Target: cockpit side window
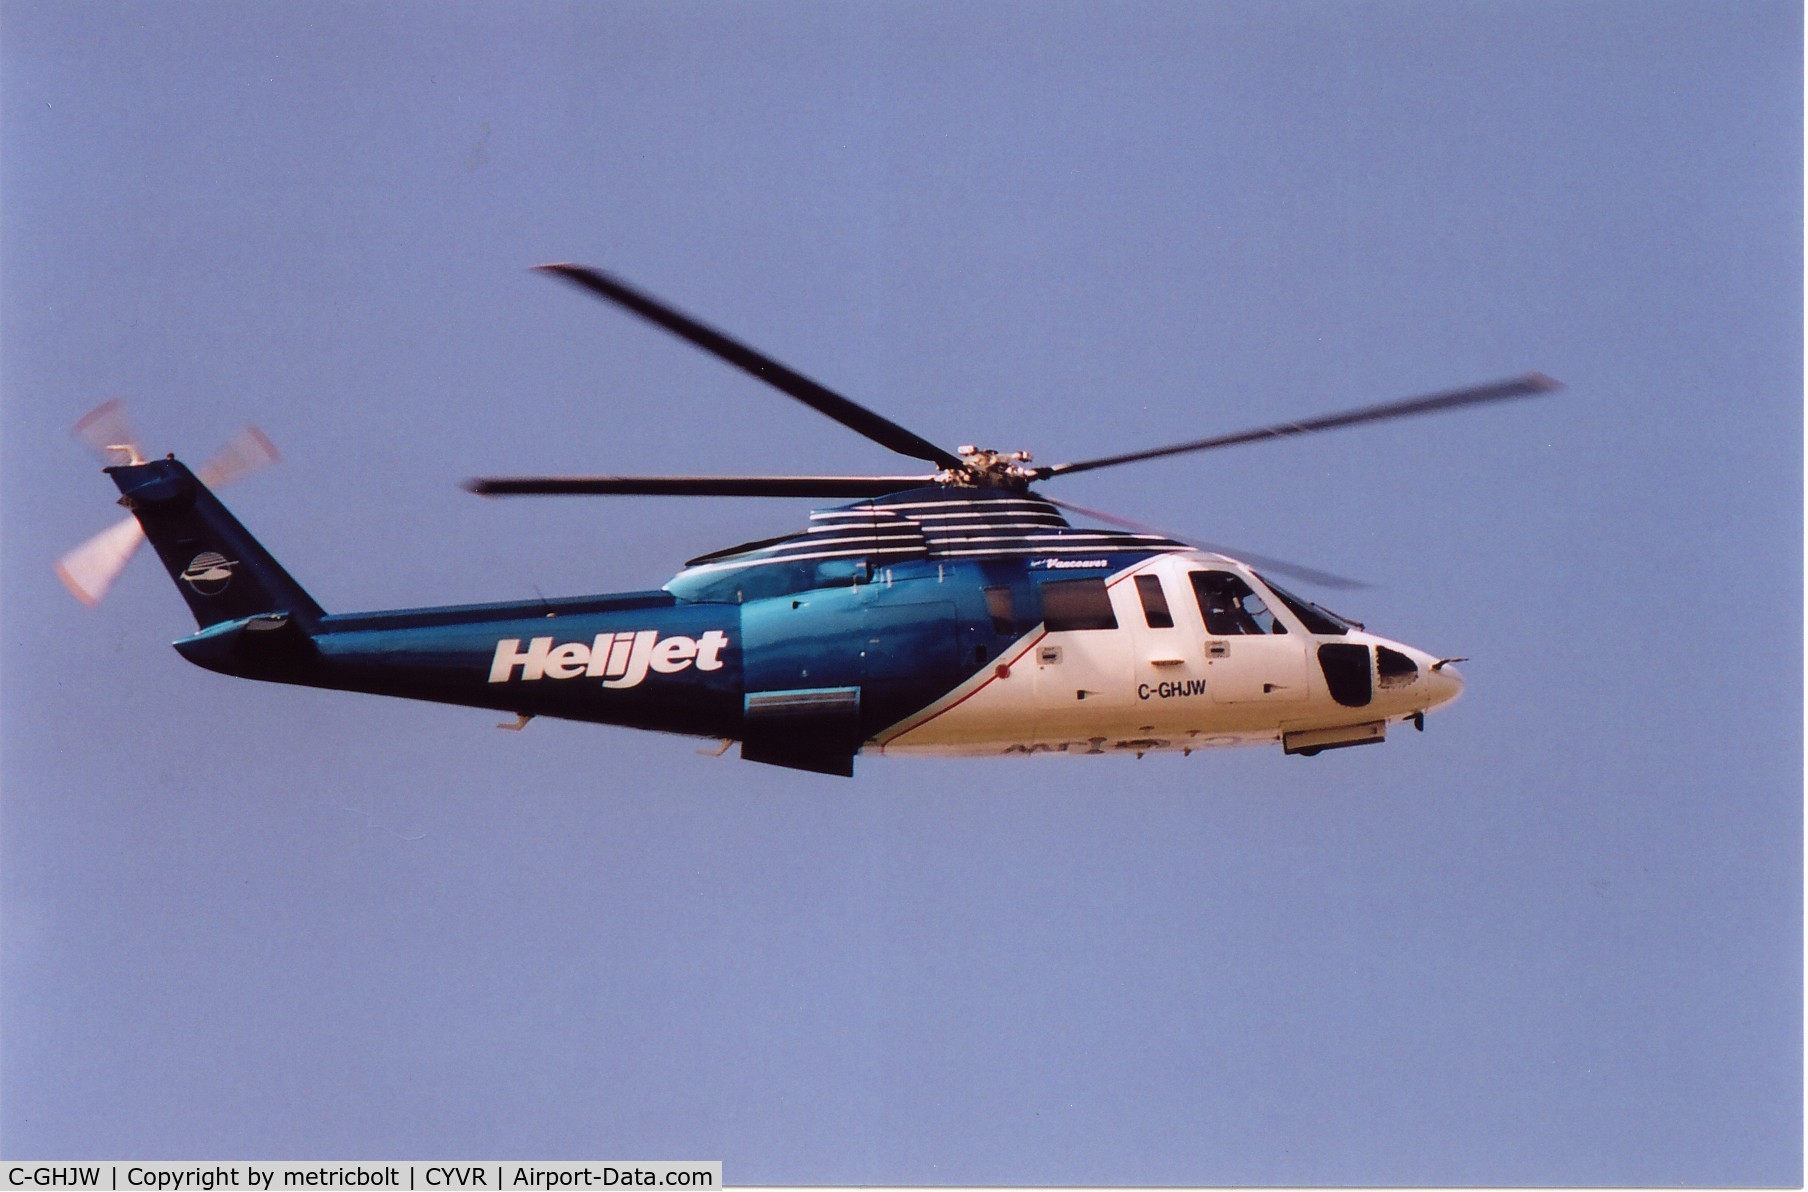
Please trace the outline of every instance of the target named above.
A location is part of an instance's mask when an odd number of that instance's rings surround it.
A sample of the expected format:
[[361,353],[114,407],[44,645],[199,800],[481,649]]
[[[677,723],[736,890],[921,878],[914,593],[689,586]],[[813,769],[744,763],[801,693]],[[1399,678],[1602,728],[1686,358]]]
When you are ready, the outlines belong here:
[[1173,628],[1174,622],[1159,577],[1151,574],[1142,574],[1135,577],[1135,585],[1143,610],[1146,625],[1150,628]]
[[1276,619],[1258,595],[1238,575],[1221,571],[1194,571],[1189,575],[1208,633],[1215,635],[1252,635],[1270,633],[1283,634],[1287,632],[1285,625]]
[[1351,625],[1327,610],[1310,603],[1280,587],[1265,576],[1259,576],[1266,586],[1302,623],[1308,632],[1315,635],[1345,635]]

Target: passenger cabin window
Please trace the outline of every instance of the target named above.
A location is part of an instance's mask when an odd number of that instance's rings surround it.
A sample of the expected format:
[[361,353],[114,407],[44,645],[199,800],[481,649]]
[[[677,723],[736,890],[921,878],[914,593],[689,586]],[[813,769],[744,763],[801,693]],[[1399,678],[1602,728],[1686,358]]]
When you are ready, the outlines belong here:
[[984,594],[993,632],[1002,635],[1010,635],[1016,632],[1011,588],[1006,586],[985,587]]
[[1150,628],[1172,628],[1174,623],[1159,577],[1152,575],[1137,575],[1135,579],[1135,585],[1143,610],[1146,625]]
[[1086,578],[1045,582],[1041,586],[1044,622],[1048,631],[1115,629],[1117,625],[1103,577]]
[[1194,571],[1189,575],[1208,633],[1215,635],[1285,634],[1286,626],[1278,621],[1244,580],[1232,573],[1220,571]]

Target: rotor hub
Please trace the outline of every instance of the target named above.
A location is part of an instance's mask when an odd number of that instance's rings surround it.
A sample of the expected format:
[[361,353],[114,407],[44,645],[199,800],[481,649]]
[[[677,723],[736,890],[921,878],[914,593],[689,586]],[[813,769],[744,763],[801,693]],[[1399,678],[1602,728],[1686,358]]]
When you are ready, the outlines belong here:
[[1039,477],[1037,470],[1028,466],[1033,458],[1029,451],[1002,452],[965,444],[956,451],[963,461],[963,467],[941,470],[935,479],[940,483],[964,487],[997,487],[1021,489]]

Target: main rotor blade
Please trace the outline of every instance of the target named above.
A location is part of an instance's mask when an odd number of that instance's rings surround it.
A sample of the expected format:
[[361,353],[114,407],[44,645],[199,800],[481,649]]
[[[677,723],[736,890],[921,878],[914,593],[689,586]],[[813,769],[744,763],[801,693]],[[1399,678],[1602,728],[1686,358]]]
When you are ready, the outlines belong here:
[[1243,432],[1142,451],[1069,463],[1038,469],[1041,479],[1143,460],[1404,417],[1542,394],[1561,388],[1561,384],[1544,374],[1534,373],[1516,379],[1350,410],[1296,422],[1283,423]]
[[1175,534],[1147,526],[1113,514],[1049,497],[1042,493],[1036,493],[1041,499],[1066,510],[1142,534],[1168,538],[1193,545],[1211,552],[1229,557],[1262,570],[1284,575],[1324,587],[1343,590],[1357,590],[1373,588],[1373,584],[1297,564],[1202,540],[1192,536]]
[[879,496],[935,484],[935,477],[831,477],[777,476],[709,477],[705,476],[627,477],[592,476],[588,477],[481,477],[464,482],[468,490],[484,496],[519,495],[660,495],[683,496],[852,498]]
[[963,460],[897,424],[781,364],[746,345],[597,270],[568,263],[540,265],[538,270],[559,276],[638,315],[760,379],[862,435],[904,455],[928,461],[946,469],[961,468]]

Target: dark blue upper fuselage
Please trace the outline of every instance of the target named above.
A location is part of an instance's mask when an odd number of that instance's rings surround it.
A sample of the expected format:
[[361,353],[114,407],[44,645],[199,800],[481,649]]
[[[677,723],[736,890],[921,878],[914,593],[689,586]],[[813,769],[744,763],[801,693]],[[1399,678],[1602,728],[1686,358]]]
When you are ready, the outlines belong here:
[[325,614],[182,464],[169,460],[109,469],[203,628],[175,645],[198,666],[247,677],[741,740],[745,757],[842,772],[862,742],[943,695],[1041,622],[1043,582],[1110,573],[1152,553],[1185,548],[1167,538],[1070,528],[1052,505],[1022,492],[930,487],[816,512],[807,532],[693,559],[662,591],[355,614]]

